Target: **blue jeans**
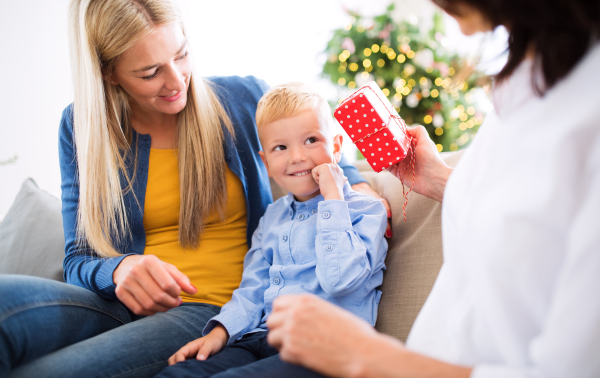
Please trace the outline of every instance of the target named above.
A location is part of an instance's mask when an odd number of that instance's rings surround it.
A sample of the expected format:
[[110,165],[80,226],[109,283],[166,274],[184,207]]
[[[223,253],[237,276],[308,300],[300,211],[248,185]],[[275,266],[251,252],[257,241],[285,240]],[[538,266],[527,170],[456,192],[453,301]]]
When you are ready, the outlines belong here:
[[259,332],[248,334],[209,358],[205,361],[190,359],[165,368],[156,378],[206,378],[210,377],[219,378],[243,378],[272,376],[277,377],[319,378],[324,376],[312,372],[302,367],[283,362],[279,357],[278,352],[267,343],[267,332]]
[[0,378],[35,377],[152,377],[165,367],[170,356],[185,344],[201,336],[201,332],[208,320],[220,312],[220,307],[208,304],[186,303],[167,312],[145,317],[133,315],[119,301],[107,301],[89,290],[59,282],[28,276],[0,275]]

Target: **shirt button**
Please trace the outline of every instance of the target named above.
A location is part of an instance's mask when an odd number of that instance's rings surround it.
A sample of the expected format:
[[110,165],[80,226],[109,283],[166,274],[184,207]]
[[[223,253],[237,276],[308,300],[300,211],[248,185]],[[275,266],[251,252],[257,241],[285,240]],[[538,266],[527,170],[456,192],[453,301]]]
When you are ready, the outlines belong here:
[[333,249],[331,245],[328,245],[326,249],[328,250],[326,251],[331,251]]
[[274,282],[275,285],[278,285],[280,282],[279,278],[275,278],[273,282]]
[[313,209],[312,212],[314,214],[318,213],[317,212],[317,209]]
[[284,242],[287,241],[288,238],[287,235],[283,235],[282,239]]
[[303,220],[304,219],[304,215],[300,214],[298,218],[299,220]]
[[328,212],[324,212],[323,214],[323,218],[328,219],[330,217],[330,213]]

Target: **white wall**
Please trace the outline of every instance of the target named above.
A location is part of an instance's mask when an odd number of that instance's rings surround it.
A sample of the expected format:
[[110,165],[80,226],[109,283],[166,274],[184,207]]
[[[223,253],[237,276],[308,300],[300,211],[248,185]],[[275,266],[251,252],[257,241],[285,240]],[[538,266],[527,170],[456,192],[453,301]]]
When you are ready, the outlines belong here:
[[[57,148],[57,133],[61,112],[72,100],[67,39],[67,11],[69,0],[30,0],[26,1],[0,0],[0,75],[3,84],[0,93],[0,162],[19,155],[15,164],[0,166],[0,220],[6,214],[23,181],[31,176],[40,187],[56,196],[60,196],[60,177]],[[335,88],[319,76],[324,58],[321,54],[333,30],[349,23],[343,7],[359,10],[362,14],[376,14],[382,12],[389,0],[306,0],[302,1],[278,0],[210,0],[181,0],[196,66],[201,75],[255,75],[273,85],[288,81],[303,81],[315,87],[332,99],[336,94]],[[433,10],[429,2],[422,0],[396,0],[399,4],[397,14],[402,17],[414,14],[425,16]],[[481,36],[471,40],[461,36],[456,25],[449,22],[450,45],[465,51],[476,51]]]
[[17,193],[21,184],[27,177],[31,177],[43,188],[56,195],[60,195],[60,179],[58,161],[58,137],[57,132],[62,110],[72,101],[72,95],[67,42],[67,12],[68,0],[36,1],[22,1],[0,0],[0,74],[2,85],[0,89],[0,162],[18,154],[18,159],[15,164],[0,166],[0,220],[4,216]]

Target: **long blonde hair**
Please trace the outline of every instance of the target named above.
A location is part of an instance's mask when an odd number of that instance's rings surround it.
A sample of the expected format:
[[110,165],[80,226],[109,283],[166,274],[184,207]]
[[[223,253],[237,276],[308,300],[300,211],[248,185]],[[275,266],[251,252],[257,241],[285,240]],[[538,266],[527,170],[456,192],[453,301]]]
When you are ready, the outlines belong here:
[[[78,239],[86,242],[102,257],[112,257],[121,254],[115,248],[115,244],[130,236],[130,227],[126,214],[124,193],[131,188],[135,177],[129,177],[126,167],[129,158],[137,164],[137,146],[132,146],[133,137],[130,108],[126,94],[120,87],[107,84],[103,78],[110,75],[119,56],[146,36],[156,27],[174,22],[182,23],[176,4],[171,0],[72,0],[70,8],[70,52],[74,86],[74,139],[78,164],[79,196],[77,231]],[[226,165],[223,148],[224,136],[222,125],[234,136],[234,130],[225,110],[207,81],[192,74],[189,83],[186,107],[179,113],[178,124],[180,193],[179,242],[183,247],[194,248],[198,246],[204,223],[213,209],[223,217],[226,200]]]

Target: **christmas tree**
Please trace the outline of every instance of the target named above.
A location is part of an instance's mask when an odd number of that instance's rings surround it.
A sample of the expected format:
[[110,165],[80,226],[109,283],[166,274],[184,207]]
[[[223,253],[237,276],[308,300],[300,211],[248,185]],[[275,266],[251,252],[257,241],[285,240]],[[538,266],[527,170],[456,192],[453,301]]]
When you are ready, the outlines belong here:
[[323,74],[337,85],[348,90],[340,91],[344,98],[351,91],[374,79],[407,124],[423,124],[440,151],[455,151],[468,145],[482,122],[484,114],[476,110],[472,92],[474,88],[489,85],[489,78],[476,71],[457,55],[449,53],[444,47],[444,28],[441,14],[435,13],[433,27],[429,32],[422,32],[417,24],[405,21],[397,23],[391,18],[394,7],[392,3],[383,15],[371,18],[365,18],[354,12],[348,12],[352,22],[344,28],[336,30],[325,51],[329,58],[323,68]]

